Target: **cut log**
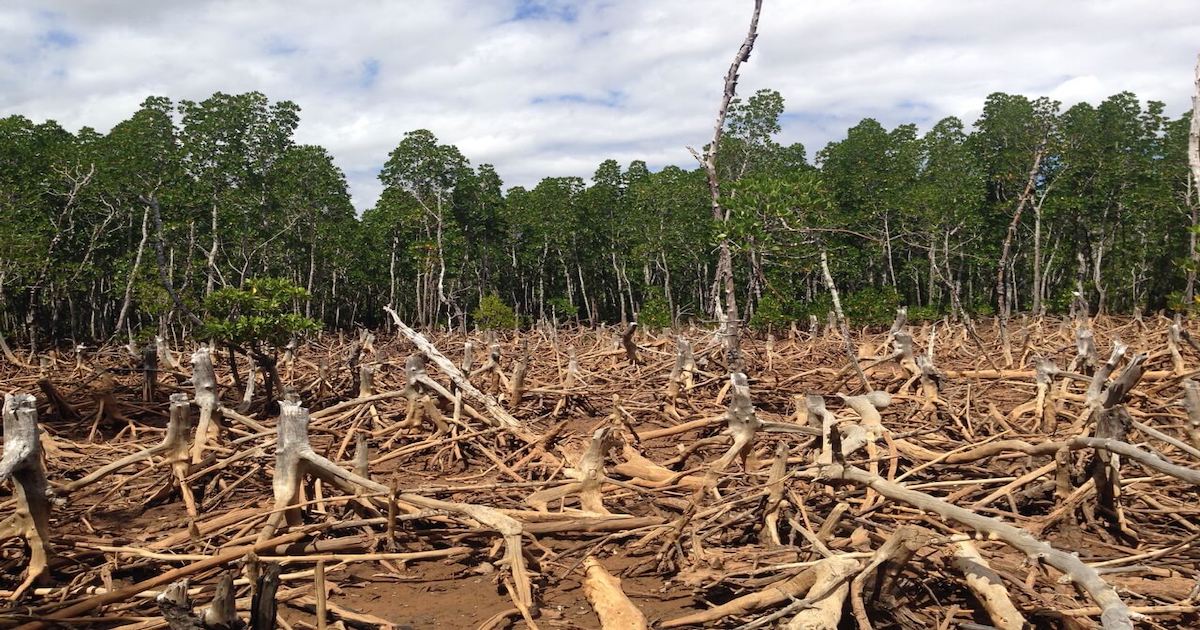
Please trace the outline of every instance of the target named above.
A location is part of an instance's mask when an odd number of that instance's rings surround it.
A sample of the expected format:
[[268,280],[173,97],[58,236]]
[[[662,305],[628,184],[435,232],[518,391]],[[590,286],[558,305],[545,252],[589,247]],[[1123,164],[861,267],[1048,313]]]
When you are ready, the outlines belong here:
[[602,628],[606,630],[645,630],[648,626],[646,618],[625,594],[621,588],[621,581],[609,573],[597,560],[590,556],[583,560],[586,574],[583,585],[585,595],[600,619]]

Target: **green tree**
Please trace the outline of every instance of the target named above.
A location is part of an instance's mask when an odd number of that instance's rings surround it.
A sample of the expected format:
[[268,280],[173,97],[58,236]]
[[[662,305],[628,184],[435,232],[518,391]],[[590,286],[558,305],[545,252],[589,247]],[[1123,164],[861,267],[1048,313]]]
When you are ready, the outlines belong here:
[[305,289],[281,278],[248,279],[241,288],[226,287],[212,292],[204,300],[205,317],[197,335],[250,355],[267,372],[266,387],[267,401],[273,401],[273,391],[282,388],[277,369],[278,351],[298,336],[320,330],[320,323],[294,312],[300,303],[309,300],[310,296]]

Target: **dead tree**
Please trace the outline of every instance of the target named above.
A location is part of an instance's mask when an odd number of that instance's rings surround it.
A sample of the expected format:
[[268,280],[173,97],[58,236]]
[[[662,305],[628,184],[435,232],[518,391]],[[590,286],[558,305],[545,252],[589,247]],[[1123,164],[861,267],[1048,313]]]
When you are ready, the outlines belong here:
[[1189,379],[1184,382],[1184,390],[1185,392],[1184,403],[1187,413],[1187,423],[1185,428],[1189,439],[1194,447],[1200,448],[1200,388],[1195,381]]
[[[704,168],[708,183],[713,220],[721,224],[727,224],[730,218],[729,208],[722,208],[720,184],[716,162],[729,106],[735,95],[740,65],[748,60],[757,36],[757,28],[763,0],[755,0],[748,33],[736,54],[725,76],[724,87],[715,122],[713,136],[702,157],[693,149],[689,148],[692,154]],[[725,337],[726,359],[731,372],[741,372],[740,328],[733,272],[731,248],[727,234],[723,232],[718,247],[718,261],[713,291],[713,301],[718,318],[724,314],[725,320],[722,333]],[[725,298],[726,310],[722,313],[720,296],[722,287]]]
[[80,414],[75,408],[61,393],[49,378],[40,378],[36,383],[45,396],[50,406],[57,414],[59,420],[76,420],[80,418]]
[[865,391],[871,391],[873,388],[871,384],[859,363],[851,342],[848,324],[841,306],[840,297],[829,268],[827,253],[823,248],[820,253],[820,260],[823,279],[830,293],[837,322],[843,341],[845,353],[851,367],[855,370],[863,384]]
[[1036,422],[1041,430],[1051,434],[1055,432],[1057,415],[1053,387],[1054,378],[1060,374],[1059,368],[1049,359],[1038,357],[1035,361],[1035,372],[1036,394],[1034,400],[1025,403],[1014,408],[1009,415],[1009,420],[1016,420],[1028,413],[1032,412]]
[[29,560],[25,579],[13,593],[12,598],[16,599],[35,583],[44,580],[48,571],[48,561],[52,553],[50,546],[49,506],[46,475],[43,466],[35,397],[27,394],[5,395],[3,410],[4,448],[0,464],[0,482],[12,478],[16,507],[14,515],[0,523],[0,541],[19,536],[25,540],[29,549]]
[[[394,494],[389,487],[344,469],[314,451],[308,440],[309,412],[296,401],[280,400],[279,437],[276,447],[276,469],[272,484],[275,502],[275,508],[259,535],[259,545],[271,539],[282,524],[297,525],[300,521],[300,509],[297,505],[304,477],[311,476],[353,495],[362,488],[379,497],[389,497]],[[498,510],[483,506],[437,500],[414,494],[395,494],[394,499],[410,509],[443,510],[494,531],[503,538],[506,550],[505,561],[511,573],[513,585],[510,594],[516,606],[528,609],[533,606],[532,583],[522,552],[522,527],[520,522]]]
[[[1102,440],[1124,441],[1133,421],[1124,405],[1126,397],[1143,375],[1142,363],[1147,356],[1143,354],[1134,357],[1119,377],[1106,388],[1095,415],[1095,438]],[[1121,502],[1120,455],[1102,447],[1096,449],[1091,468],[1100,510],[1116,533],[1131,541],[1138,541],[1137,533],[1128,524]]]
[[142,374],[143,378],[142,397],[143,402],[153,402],[157,388],[158,370],[158,353],[156,347],[152,345],[147,345],[142,352]]
[[1013,360],[1008,330],[1008,322],[1010,314],[1010,305],[1007,296],[1008,287],[1006,281],[1011,247],[1017,233],[1023,211],[1032,201],[1037,189],[1041,164],[1046,152],[1046,143],[1044,138],[1034,150],[1025,188],[1019,197],[1018,201],[1001,247],[1001,255],[998,261],[996,285],[997,309],[996,313],[1000,330],[1001,343],[1005,361],[1005,367],[1012,367]]
[[611,513],[603,504],[602,486],[606,483],[613,484],[618,483],[606,476],[604,466],[608,453],[614,448],[621,445],[621,441],[613,428],[605,426],[598,429],[593,433],[586,450],[579,459],[575,469],[567,469],[563,473],[577,481],[564,485],[536,492],[526,497],[526,503],[540,511],[547,512],[549,502],[563,499],[572,495],[578,495],[581,508],[589,512],[607,514]]
[[677,341],[677,350],[676,359],[668,380],[666,395],[666,411],[677,419],[681,418],[678,408],[678,399],[681,394],[692,389],[694,385],[694,377],[696,366],[691,345],[682,335]]
[[525,381],[530,359],[530,353],[528,343],[528,338],[522,339],[520,357],[514,368],[510,386],[508,406],[510,411],[514,412],[517,410],[525,392]]
[[1037,539],[1023,529],[909,488],[858,468],[838,463],[823,467],[816,475],[817,479],[832,484],[851,483],[869,488],[892,501],[906,503],[924,512],[931,513],[973,529],[978,536],[997,539],[1024,553],[1035,562],[1045,563],[1061,571],[1064,576],[1088,594],[1100,608],[1102,624],[1108,630],[1133,630],[1130,611],[1114,588],[1106,583],[1095,568],[1083,562],[1077,554],[1059,550]]
[[725,416],[727,427],[723,433],[732,437],[732,443],[726,452],[709,466],[709,478],[715,480],[715,476],[726,469],[735,459],[739,459],[747,470],[753,468],[754,464],[748,460],[752,454],[756,434],[759,430],[778,433],[800,433],[812,435],[816,432],[809,428],[788,423],[764,422],[758,418],[751,397],[751,393],[746,375],[741,373],[732,373],[730,377],[730,400]]
[[233,587],[233,577],[231,573],[224,573],[218,583],[212,600],[208,606],[198,613],[193,611],[193,605],[189,596],[189,580],[185,578],[170,584],[155,600],[171,630],[240,630],[247,626],[236,614],[235,593]]

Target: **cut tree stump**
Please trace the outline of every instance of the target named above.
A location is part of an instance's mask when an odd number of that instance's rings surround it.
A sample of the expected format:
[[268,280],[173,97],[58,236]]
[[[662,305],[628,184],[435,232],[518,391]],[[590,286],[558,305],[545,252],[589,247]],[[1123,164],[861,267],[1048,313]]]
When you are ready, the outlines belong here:
[[50,511],[45,470],[42,463],[35,397],[27,394],[5,395],[3,411],[4,448],[0,464],[0,482],[12,478],[16,507],[14,515],[0,524],[0,540],[18,537],[25,539],[29,549],[29,559],[25,579],[14,591],[11,599],[18,599],[33,583],[45,581],[48,576],[48,561],[51,554],[49,517]]

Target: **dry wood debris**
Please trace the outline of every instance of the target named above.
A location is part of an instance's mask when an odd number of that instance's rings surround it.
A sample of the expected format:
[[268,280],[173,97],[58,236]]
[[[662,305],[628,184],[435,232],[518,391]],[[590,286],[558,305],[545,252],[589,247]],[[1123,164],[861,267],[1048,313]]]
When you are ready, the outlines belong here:
[[[709,330],[682,329],[660,337],[634,326],[604,330],[541,328],[503,335],[421,334],[394,317],[400,334],[347,338],[334,334],[289,346],[277,416],[259,396],[238,407],[255,372],[243,356],[233,369],[196,346],[160,339],[144,354],[117,348],[72,351],[71,360],[13,354],[0,360],[0,381],[5,392],[0,547],[0,625],[33,628],[53,623],[126,628],[208,628],[281,623],[280,627],[722,627],[857,628],[1188,627],[1200,625],[1200,436],[1200,359],[1192,321],[1110,319],[1009,321],[1012,364],[997,368],[979,349],[1003,357],[1004,338],[978,321],[978,340],[960,324],[912,325],[901,313],[890,331],[789,332],[759,339],[743,335],[740,371],[727,372],[725,347]],[[175,352],[191,354],[190,373],[162,379],[146,365],[180,369]]]

